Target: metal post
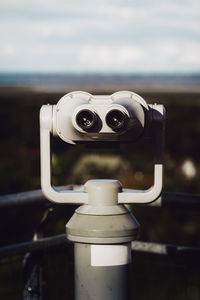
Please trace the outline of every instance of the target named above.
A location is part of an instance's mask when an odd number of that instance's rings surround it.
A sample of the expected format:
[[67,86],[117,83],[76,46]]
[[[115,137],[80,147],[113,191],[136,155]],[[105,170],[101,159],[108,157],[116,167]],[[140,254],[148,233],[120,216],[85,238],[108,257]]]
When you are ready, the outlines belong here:
[[88,194],[88,203],[78,208],[66,226],[67,230],[67,237],[76,244],[74,245],[75,257],[75,300],[84,300],[88,299],[99,300],[127,300],[130,298],[129,291],[129,283],[130,279],[129,268],[131,261],[131,241],[135,239],[138,230],[139,224],[130,212],[124,205],[118,204],[118,193],[121,189],[120,183],[116,180],[91,180],[86,183],[85,190]]
[[129,283],[130,277],[129,268],[131,260],[131,256],[130,249],[131,251],[130,243],[126,244],[106,245],[94,245],[79,243],[75,243],[75,299],[80,300],[92,299],[99,300],[105,299],[116,300],[129,299],[130,295],[129,290]]

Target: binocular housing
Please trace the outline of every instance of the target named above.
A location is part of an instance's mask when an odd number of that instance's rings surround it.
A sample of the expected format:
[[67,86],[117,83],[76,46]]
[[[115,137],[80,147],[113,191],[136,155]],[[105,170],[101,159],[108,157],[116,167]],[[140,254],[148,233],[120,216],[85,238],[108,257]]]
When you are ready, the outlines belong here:
[[147,136],[151,135],[151,128],[154,120],[156,121],[155,113],[162,109],[163,105],[157,105],[155,109],[153,105],[148,105],[143,98],[135,93],[127,91],[120,91],[109,96],[107,95],[92,95],[86,92],[72,92],[65,95],[61,98],[57,104],[52,106],[52,133],[59,136],[63,141],[73,144],[81,142],[102,142],[106,141],[125,142],[134,141],[143,135]]

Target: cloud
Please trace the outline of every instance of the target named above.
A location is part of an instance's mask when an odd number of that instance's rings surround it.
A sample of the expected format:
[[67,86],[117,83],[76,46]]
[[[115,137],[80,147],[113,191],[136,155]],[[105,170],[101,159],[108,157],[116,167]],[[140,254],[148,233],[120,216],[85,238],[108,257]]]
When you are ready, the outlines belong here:
[[198,71],[200,67],[200,3],[196,0],[170,0],[166,1],[152,0],[107,0],[97,1],[87,0],[83,2],[79,0],[70,1],[62,0],[0,0],[0,50],[1,56],[0,71],[5,70],[37,70],[88,71],[105,71],[127,72],[135,71],[140,72],[160,71],[164,72],[187,71]]
[[141,61],[143,55],[142,50],[134,46],[121,46],[121,47],[101,45],[99,46],[89,45],[85,45],[80,49],[79,58],[79,62],[82,68],[86,67],[90,69],[95,68],[103,70],[119,70],[126,67],[131,64]]
[[180,53],[180,63],[184,65],[187,65],[195,67],[199,69],[200,71],[200,43],[195,43],[191,44],[188,44],[186,47],[185,51],[182,51],[182,53]]

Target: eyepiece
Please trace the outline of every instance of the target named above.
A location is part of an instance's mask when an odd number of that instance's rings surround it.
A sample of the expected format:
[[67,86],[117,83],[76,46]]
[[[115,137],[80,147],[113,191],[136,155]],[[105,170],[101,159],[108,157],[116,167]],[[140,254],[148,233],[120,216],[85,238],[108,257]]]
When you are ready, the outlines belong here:
[[125,113],[119,110],[115,109],[110,111],[109,111],[106,116],[106,121],[107,125],[115,131],[120,131],[126,125],[127,117]]
[[80,111],[79,111],[76,117],[76,122],[80,128],[81,127],[84,131],[89,131],[94,127],[97,120],[97,114],[90,110],[85,109]]

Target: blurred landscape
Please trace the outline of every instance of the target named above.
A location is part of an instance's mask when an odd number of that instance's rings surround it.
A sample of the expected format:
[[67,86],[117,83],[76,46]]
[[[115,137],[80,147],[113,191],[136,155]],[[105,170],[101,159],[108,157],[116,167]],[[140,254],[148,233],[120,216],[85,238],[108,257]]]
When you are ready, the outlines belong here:
[[[200,144],[199,140],[200,134],[200,75],[187,76],[153,75],[101,75],[29,74],[0,74],[1,130],[1,152],[0,173],[1,195],[31,190],[40,189],[39,123],[39,111],[41,106],[48,103],[55,104],[64,94],[74,90],[82,90],[97,94],[110,94],[119,90],[130,90],[140,94],[149,103],[159,103],[165,105],[167,114],[166,123],[166,132],[165,161],[164,191],[187,193],[200,193]],[[84,184],[88,179],[97,178],[115,178],[121,181],[124,187],[140,189],[148,188],[152,183],[153,177],[153,146],[150,140],[143,140],[139,142],[110,149],[89,149],[81,145],[75,146],[66,144],[57,138],[52,138],[53,185]],[[177,212],[159,209],[159,215],[156,208],[133,206],[136,216],[142,224],[141,239],[154,241],[184,244],[196,246],[200,246],[199,238],[197,239],[199,223],[199,212],[188,213],[181,210]],[[19,234],[13,237],[6,235],[1,243],[27,239],[26,234],[19,230]],[[58,220],[58,232],[64,231],[64,223],[69,216],[66,216],[64,221]],[[147,228],[151,223],[151,229]]]
[[[174,192],[199,193],[199,156],[200,144],[199,140],[200,122],[199,118],[200,102],[200,75],[182,76],[172,75],[99,75],[31,74],[0,74],[0,90],[1,112],[1,173],[1,194],[11,193],[40,188],[39,151],[39,111],[41,106],[48,103],[55,104],[64,94],[74,90],[82,90],[97,94],[110,94],[119,90],[130,90],[140,94],[148,103],[159,103],[164,105],[167,111],[166,126],[165,171],[165,190]],[[148,186],[152,179],[153,148],[150,141],[143,141],[130,145],[121,145],[120,149],[102,150],[97,149],[93,152],[81,146],[71,146],[54,137],[53,142],[53,163],[55,184],[82,184],[90,177],[106,177],[119,176],[124,186],[139,188]],[[114,160],[109,167],[107,161],[110,155]]]
[[[164,191],[196,194],[200,194],[200,117],[200,75],[187,76],[153,75],[106,75],[24,74],[0,74],[0,102],[1,106],[0,115],[1,122],[0,133],[1,138],[0,159],[0,173],[1,195],[22,192],[40,188],[39,110],[42,105],[47,103],[54,104],[65,94],[74,90],[83,90],[95,94],[110,94],[120,90],[131,90],[141,95],[149,104],[154,103],[163,104],[166,109],[166,141],[164,157],[165,161],[164,186]],[[148,188],[153,182],[153,146],[150,140],[142,140],[136,143],[122,145],[118,148],[104,149],[89,149],[82,145],[69,145],[54,137],[52,142],[53,185],[84,184],[88,179],[97,178],[114,178],[120,180],[124,187],[139,189]],[[171,299],[171,288],[176,299],[198,299],[198,290],[189,290],[190,284],[188,275],[196,270],[194,266],[185,265],[181,262],[171,261],[161,257],[135,253],[134,258],[134,295],[140,295],[140,299],[146,299],[147,290],[143,288],[143,281],[147,281],[146,289],[150,291],[151,299]],[[199,231],[200,221],[199,211],[187,211],[181,208],[174,209],[132,205],[131,210],[141,225],[139,239],[145,241],[200,247]],[[0,210],[1,225],[0,230],[1,246],[32,240],[34,232],[47,237],[65,232],[65,225],[73,213],[75,207],[71,205],[55,205],[50,211],[40,207],[17,207],[13,209],[4,209]],[[72,247],[68,249],[51,252],[43,254],[46,283],[53,282],[44,287],[46,299],[63,298],[67,292],[72,300],[73,289],[68,287],[72,285],[73,261]],[[22,258],[2,259],[0,278],[1,282],[0,293],[6,299],[21,299],[23,285]],[[192,277],[197,287],[199,278],[196,272]],[[59,284],[54,288],[55,273]],[[40,226],[40,220],[46,216],[46,220]],[[64,278],[71,283],[66,285]],[[191,295],[195,298],[186,298]]]

